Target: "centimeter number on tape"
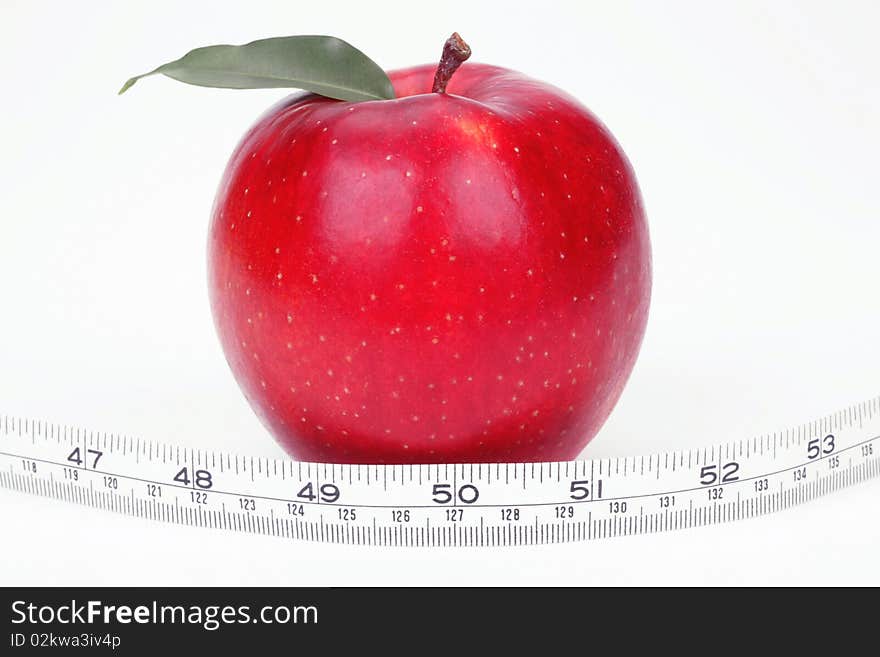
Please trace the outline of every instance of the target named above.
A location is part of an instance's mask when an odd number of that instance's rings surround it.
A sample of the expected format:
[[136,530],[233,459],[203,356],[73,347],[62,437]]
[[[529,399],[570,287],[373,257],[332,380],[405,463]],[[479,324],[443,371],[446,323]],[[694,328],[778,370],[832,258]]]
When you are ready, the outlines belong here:
[[0,416],[0,486],[158,521],[314,541],[366,545],[411,546],[492,546],[545,544],[666,531],[744,519],[788,508],[880,474],[880,397],[797,427],[752,439],[701,448],[643,456],[567,462],[433,465],[356,465],[322,464],[244,457],[222,452],[199,450],[41,422]]

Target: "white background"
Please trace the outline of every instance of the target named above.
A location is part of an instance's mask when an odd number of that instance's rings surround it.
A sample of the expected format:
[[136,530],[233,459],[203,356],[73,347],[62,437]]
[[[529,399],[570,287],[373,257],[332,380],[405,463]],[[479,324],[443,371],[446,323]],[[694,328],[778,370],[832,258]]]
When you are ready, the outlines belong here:
[[[0,113],[0,412],[164,440],[275,457],[281,454],[242,398],[226,366],[210,320],[205,281],[206,230],[212,198],[227,158],[247,126],[285,91],[209,91],[158,78],[144,80],[122,98],[115,93],[124,80],[201,45],[301,33],[326,33],[346,38],[388,69],[436,60],[447,34],[458,29],[474,49],[474,59],[518,69],[570,91],[601,117],[616,135],[635,167],[646,202],[654,247],[655,285],[648,335],[628,389],[586,456],[624,455],[743,438],[795,424],[880,394],[880,305],[877,294],[880,205],[877,196],[880,108],[878,13],[874,3],[740,2],[353,2],[0,2],[0,59],[3,63]],[[761,519],[683,533],[533,549],[422,551],[324,546],[166,526],[0,490],[0,584],[647,584],[880,583],[880,482],[875,481],[794,510]]]

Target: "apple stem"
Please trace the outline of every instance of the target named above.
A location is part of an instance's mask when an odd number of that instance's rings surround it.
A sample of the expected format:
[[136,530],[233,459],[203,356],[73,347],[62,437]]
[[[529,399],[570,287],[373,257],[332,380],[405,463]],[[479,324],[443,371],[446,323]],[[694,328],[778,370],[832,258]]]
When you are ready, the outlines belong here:
[[432,93],[438,93],[442,94],[446,93],[446,88],[453,74],[459,67],[459,66],[471,56],[471,49],[456,31],[444,44],[440,62],[436,71],[432,89]]

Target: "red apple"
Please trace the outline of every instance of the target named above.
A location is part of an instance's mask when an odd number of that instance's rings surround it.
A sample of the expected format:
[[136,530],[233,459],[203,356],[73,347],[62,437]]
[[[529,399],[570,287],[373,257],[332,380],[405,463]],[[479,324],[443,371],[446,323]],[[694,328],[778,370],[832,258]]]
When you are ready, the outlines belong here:
[[246,134],[229,162],[215,202],[209,241],[209,283],[215,323],[230,367],[255,411],[286,450],[303,460],[359,463],[536,461],[572,459],[596,433],[617,401],[634,364],[646,326],[651,284],[650,242],[641,197],[631,166],[611,134],[585,107],[558,89],[501,67],[466,63],[448,80],[454,65],[441,71],[438,92],[431,92],[436,66],[421,66],[390,73],[398,99],[352,103],[306,94],[293,95],[269,110]]

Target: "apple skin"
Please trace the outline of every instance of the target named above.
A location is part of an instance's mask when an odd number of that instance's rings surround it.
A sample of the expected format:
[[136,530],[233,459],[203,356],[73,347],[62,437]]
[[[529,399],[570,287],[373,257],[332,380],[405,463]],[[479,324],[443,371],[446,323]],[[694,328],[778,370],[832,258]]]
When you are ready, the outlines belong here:
[[646,326],[651,288],[651,247],[641,197],[630,163],[608,130],[582,105],[558,89],[503,68],[467,63],[453,76],[446,94],[430,93],[435,66],[422,66],[390,73],[398,99],[350,104],[307,94],[292,95],[265,113],[244,137],[231,158],[216,197],[209,237],[209,285],[214,319],[228,363],[252,407],[283,447],[298,459],[323,462],[394,463],[541,461],[573,459],[600,428],[620,395],[636,359]]

